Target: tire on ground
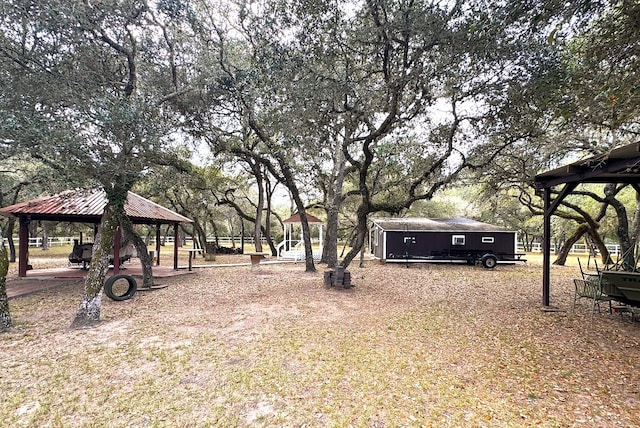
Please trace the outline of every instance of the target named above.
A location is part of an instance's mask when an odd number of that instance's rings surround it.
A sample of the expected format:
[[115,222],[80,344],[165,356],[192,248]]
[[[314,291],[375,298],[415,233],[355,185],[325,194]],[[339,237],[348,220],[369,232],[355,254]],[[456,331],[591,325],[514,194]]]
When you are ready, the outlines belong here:
[[[122,301],[130,299],[135,294],[137,289],[137,285],[136,281],[133,277],[129,275],[119,274],[120,275],[115,275],[107,279],[104,286],[104,291],[107,296],[113,300],[118,301]],[[113,292],[113,286],[117,281],[123,279],[125,279],[128,283],[128,289],[124,294],[118,295]]]
[[481,263],[484,268],[491,269],[495,268],[497,264],[497,258],[495,255],[491,254],[485,254],[481,259]]

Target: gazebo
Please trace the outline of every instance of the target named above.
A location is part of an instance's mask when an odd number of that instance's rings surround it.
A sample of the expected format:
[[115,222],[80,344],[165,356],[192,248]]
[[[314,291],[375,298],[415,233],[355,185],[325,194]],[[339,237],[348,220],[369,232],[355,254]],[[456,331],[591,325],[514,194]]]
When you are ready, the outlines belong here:
[[[631,185],[640,193],[640,143],[634,143],[622,147],[539,174],[535,178],[535,188],[543,192],[544,206],[543,246],[543,276],[542,305],[549,306],[550,301],[550,251],[551,217],[563,200],[568,195],[581,183],[625,183]],[[552,199],[551,195],[554,188],[563,185],[556,197]]]
[[[25,277],[28,269],[28,255],[29,241],[28,226],[31,221],[51,221],[85,223],[94,224],[94,230],[101,220],[104,209],[107,203],[106,193],[101,190],[87,190],[80,189],[66,191],[55,195],[43,197],[9,206],[0,208],[0,214],[19,218],[19,261],[18,272],[20,277]],[[178,269],[178,224],[193,222],[189,219],[132,192],[128,192],[124,208],[127,215],[134,224],[156,225],[156,250],[158,257],[157,263],[160,264],[160,225],[165,224],[174,225],[174,269]],[[121,236],[119,229],[114,244],[114,273],[119,271],[119,249]]]
[[[305,258],[304,249],[300,249],[300,247],[303,243],[303,238],[301,234],[298,239],[294,239],[294,225],[301,225],[301,220],[300,215],[297,213],[283,221],[283,240],[277,247],[277,256],[281,259],[288,259],[301,260]],[[314,258],[319,260],[323,249],[323,222],[316,217],[307,213],[306,215],[309,226],[314,225],[318,226],[319,230],[319,252],[314,253]]]

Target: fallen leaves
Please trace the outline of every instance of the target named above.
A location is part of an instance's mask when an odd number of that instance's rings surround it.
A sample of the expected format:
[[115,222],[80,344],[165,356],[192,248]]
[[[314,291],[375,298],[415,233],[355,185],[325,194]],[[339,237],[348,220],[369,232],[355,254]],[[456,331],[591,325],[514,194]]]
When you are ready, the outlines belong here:
[[103,301],[103,322],[94,329],[71,331],[67,329],[82,291],[79,287],[63,287],[10,301],[18,331],[0,336],[0,388],[3,392],[0,420],[11,426],[41,425],[174,426],[575,426],[578,418],[587,426],[639,426],[640,326],[603,313],[592,317],[585,305],[572,314],[573,293],[571,279],[578,269],[553,267],[552,302],[567,311],[547,314],[540,311],[540,266],[501,266],[491,271],[469,266],[437,265],[404,266],[369,264],[363,269],[352,267],[353,290],[326,289],[321,272],[305,273],[303,264],[261,265],[258,271],[246,266],[199,269],[195,275],[166,279],[167,288],[138,295],[126,302]]

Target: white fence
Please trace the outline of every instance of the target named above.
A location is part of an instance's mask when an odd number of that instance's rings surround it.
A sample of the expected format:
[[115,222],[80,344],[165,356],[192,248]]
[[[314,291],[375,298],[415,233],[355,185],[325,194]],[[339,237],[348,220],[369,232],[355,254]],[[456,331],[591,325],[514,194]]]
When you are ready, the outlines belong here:
[[[49,247],[67,245],[73,245],[74,239],[79,239],[76,237],[49,237],[48,240]],[[241,237],[227,237],[218,237],[218,242],[220,246],[231,247],[234,239],[236,245],[240,245]],[[575,243],[570,252],[572,254],[588,254],[587,246],[583,243]],[[619,255],[620,251],[620,246],[616,244],[608,244],[607,247],[611,255]],[[42,247],[42,238],[29,238],[29,247]],[[532,246],[532,252],[542,252],[542,243],[534,243]],[[173,234],[164,238],[164,242],[168,244],[172,244],[174,240]],[[192,246],[193,242],[192,237],[185,237],[185,246]],[[523,244],[519,244],[517,252],[525,252]],[[252,243],[252,237],[245,237],[245,243]],[[155,245],[155,236],[151,236],[150,245]],[[215,242],[215,237],[207,237],[207,242]],[[551,243],[551,253],[556,251],[555,245]],[[266,239],[262,237],[262,243],[266,245]],[[8,245],[7,239],[4,238],[5,245]]]
[[[47,239],[49,247],[58,246],[68,245],[72,245],[75,239],[79,239],[76,237],[49,237]],[[40,237],[36,238],[29,238],[29,247],[42,247],[43,242],[43,238]],[[5,245],[9,244],[5,237],[4,240]]]
[[[75,239],[79,237],[50,237],[47,239],[49,247],[67,245],[73,245]],[[236,245],[240,245],[241,241],[241,237],[219,237],[218,242],[220,246],[232,247],[234,239]],[[29,247],[42,247],[43,238],[39,237],[37,238],[29,238]],[[171,245],[174,241],[173,235],[164,237],[164,242]],[[185,238],[185,246],[192,246],[193,242],[192,237],[189,236]],[[150,245],[155,245],[156,240],[154,235],[150,240]],[[245,243],[249,243],[253,241],[252,237],[245,237]],[[207,242],[215,242],[215,237],[207,237]],[[4,237],[4,244],[8,246],[8,240]],[[266,245],[266,239],[262,237],[262,243]],[[17,246],[17,238],[15,241]]]
[[[234,238],[230,237],[218,237],[217,241],[220,246],[231,247],[234,241],[236,246],[241,244],[241,237],[238,236]],[[193,240],[191,236],[186,236],[184,242],[184,246],[193,246]],[[172,244],[174,241],[174,235],[169,236],[160,239],[164,240],[165,244]],[[253,243],[253,237],[245,236],[245,243]],[[216,242],[216,238],[212,236],[207,237],[207,242]],[[156,240],[154,235],[150,239],[150,245],[155,245]],[[261,237],[261,242],[266,245],[267,243],[266,239]]]
[[[577,243],[572,246],[570,253],[573,254],[588,254],[589,252],[587,246],[583,243]],[[620,252],[620,246],[616,244],[608,244],[606,246],[609,251],[611,255],[618,255]],[[542,243],[533,243],[531,252],[542,252]],[[518,252],[524,252],[524,247],[519,243],[518,248]],[[551,251],[553,254],[556,250],[556,247],[553,243],[549,246],[551,247]]]

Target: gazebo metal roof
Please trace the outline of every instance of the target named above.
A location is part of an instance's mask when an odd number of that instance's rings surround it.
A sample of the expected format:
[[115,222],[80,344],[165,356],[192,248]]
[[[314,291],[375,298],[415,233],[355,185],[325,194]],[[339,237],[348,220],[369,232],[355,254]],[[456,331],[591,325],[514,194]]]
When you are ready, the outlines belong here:
[[[93,223],[99,223],[107,201],[106,193],[102,190],[89,190],[79,189],[77,190],[70,190],[50,196],[46,196],[5,207],[0,208],[0,214],[14,217],[26,216],[33,220],[63,221]],[[128,192],[127,200],[125,204],[125,212],[133,223],[144,224],[169,224],[187,222],[193,222],[190,219],[161,206],[143,197],[132,192]]]
[[[27,226],[30,221],[60,221],[99,224],[108,201],[104,190],[93,190],[77,189],[63,192],[55,195],[43,197],[1,208],[0,214],[7,216],[12,216],[20,219],[19,246],[19,277],[25,277],[28,269],[28,233]],[[131,221],[138,224],[156,224],[156,250],[159,264],[160,258],[160,224],[172,224],[174,228],[174,254],[173,259],[174,269],[178,269],[178,227],[179,223],[193,222],[190,219],[161,206],[132,192],[128,192],[127,199],[125,203],[125,212]],[[117,255],[118,246],[114,244],[114,272],[119,270]],[[117,234],[115,243],[119,242],[119,234]]]

